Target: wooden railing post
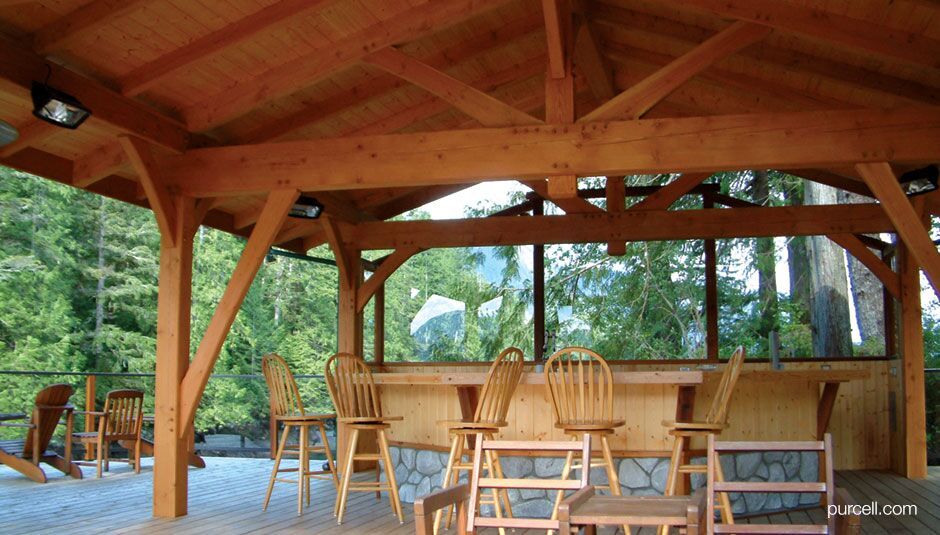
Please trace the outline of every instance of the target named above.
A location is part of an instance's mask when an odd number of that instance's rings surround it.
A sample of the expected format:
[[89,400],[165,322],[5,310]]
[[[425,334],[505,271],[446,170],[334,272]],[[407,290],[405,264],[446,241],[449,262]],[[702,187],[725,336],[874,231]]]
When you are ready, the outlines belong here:
[[[96,410],[96,375],[86,375],[85,404],[85,410],[91,412]],[[91,461],[95,458],[94,445],[88,442],[85,446],[85,451],[84,456],[85,460]],[[85,419],[84,428],[85,432],[91,432],[95,431],[93,418],[86,415]]]

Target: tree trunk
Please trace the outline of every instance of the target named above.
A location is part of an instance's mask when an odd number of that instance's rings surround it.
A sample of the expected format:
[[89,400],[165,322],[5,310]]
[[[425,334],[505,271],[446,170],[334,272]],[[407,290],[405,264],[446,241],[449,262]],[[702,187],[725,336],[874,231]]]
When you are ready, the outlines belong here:
[[[754,263],[758,272],[759,284],[760,319],[758,327],[758,332],[762,339],[767,340],[771,331],[777,330],[778,305],[776,279],[776,267],[775,250],[773,238],[756,238],[755,243]],[[764,206],[768,205],[769,193],[768,174],[766,170],[754,170],[752,174],[752,179],[750,187],[752,202]]]
[[[871,351],[882,352],[878,350],[883,349],[884,338],[883,286],[878,278],[851,254],[847,254],[848,262],[848,270],[856,319],[862,343]],[[838,196],[840,203],[861,203],[870,202],[867,198],[853,193],[840,190]]]
[[[852,356],[851,325],[849,310],[845,257],[843,249],[824,236],[813,236],[808,238],[811,280],[810,307],[814,356],[821,357]],[[837,196],[834,188],[813,182],[806,182],[806,204],[837,204]]]
[[101,335],[105,319],[104,306],[104,293],[106,286],[106,230],[107,226],[106,199],[101,197],[99,205],[99,224],[97,240],[97,279],[95,299],[95,324],[92,343],[93,355],[93,370],[98,370],[102,351]]
[[[808,248],[806,237],[790,237],[787,244],[788,256],[788,267],[790,283],[790,298],[795,314],[795,322],[801,324],[810,324],[810,318],[809,310],[810,304],[810,282]],[[804,180],[799,179],[795,187],[787,189],[786,194],[789,205],[794,206],[804,205]]]

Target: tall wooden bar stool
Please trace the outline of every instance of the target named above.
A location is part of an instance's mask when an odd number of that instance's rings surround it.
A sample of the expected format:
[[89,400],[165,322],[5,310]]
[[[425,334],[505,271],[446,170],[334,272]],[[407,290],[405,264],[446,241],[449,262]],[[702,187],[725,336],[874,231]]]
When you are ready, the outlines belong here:
[[[311,494],[310,479],[328,479],[333,481],[334,487],[338,489],[338,477],[326,433],[325,420],[335,417],[335,414],[306,414],[295,380],[286,362],[278,354],[270,354],[263,357],[262,369],[269,391],[269,402],[271,413],[284,427],[282,432],[264,501],[263,510],[267,509],[275,482],[297,483],[297,514],[302,515],[304,496],[309,507]],[[309,467],[310,452],[323,452],[327,460],[329,470],[311,471]],[[298,468],[279,468],[285,454],[298,456]],[[321,446],[309,446],[310,427],[315,427],[320,434]],[[290,431],[297,427],[299,437],[296,445],[288,445]],[[298,472],[298,480],[277,478],[278,474],[284,472]]]
[[[349,491],[367,492],[372,491],[378,493],[383,490],[389,492],[392,511],[398,516],[400,523],[404,522],[393,465],[389,452],[386,431],[390,426],[389,422],[404,420],[401,416],[383,416],[379,397],[369,368],[360,357],[346,353],[337,353],[326,362],[325,375],[329,392],[338,413],[338,424],[345,424],[350,431],[341,482],[334,509],[338,524],[342,523]],[[356,460],[381,461],[384,465],[387,479],[386,483],[379,482],[377,466],[375,482],[352,482],[353,467]],[[376,432],[380,453],[356,453],[359,437],[362,430]]]
[[[465,444],[472,449],[471,436],[481,437],[486,440],[493,440],[496,432],[500,429],[507,426],[506,417],[510,402],[521,377],[524,364],[524,353],[518,348],[510,347],[500,353],[490,367],[483,385],[478,403],[472,420],[448,421],[438,422],[447,427],[452,438],[450,452],[442,482],[442,488],[456,486],[459,478],[460,471],[473,471],[473,462],[463,462]],[[507,517],[513,517],[507,489],[490,488],[491,502],[498,517],[502,517],[504,506]],[[497,450],[486,451],[486,468],[490,477],[503,478]],[[437,534],[443,510],[438,510],[435,516],[434,531]],[[446,527],[450,527],[453,506],[448,509]],[[501,534],[505,530],[500,528]]]
[[[604,467],[608,477],[608,490],[614,496],[621,496],[619,480],[607,437],[626,424],[624,420],[613,420],[613,376],[607,363],[599,354],[582,347],[569,347],[558,351],[549,358],[544,367],[545,382],[552,404],[556,427],[575,440],[579,440],[583,434],[598,438],[602,449],[602,460],[590,460],[589,466],[585,468],[582,463],[573,463],[573,452],[568,452],[561,479],[567,479],[572,469],[590,470],[595,467]],[[564,491],[557,491],[551,519],[557,519],[559,505],[564,495]],[[629,534],[629,526],[623,525],[624,532]]]
[[[684,464],[686,450],[689,448],[692,437],[701,436],[718,436],[727,426],[728,407],[745,358],[744,348],[739,346],[729,360],[704,421],[677,422],[669,421],[662,422],[669,434],[675,437],[665,492],[666,497],[675,495],[680,474],[707,473],[707,465]],[[730,500],[726,492],[722,492],[718,494],[723,523],[730,524],[734,522]],[[719,459],[708,459],[714,462],[717,481],[724,482],[724,475]],[[661,526],[660,535],[668,534],[668,526]]]

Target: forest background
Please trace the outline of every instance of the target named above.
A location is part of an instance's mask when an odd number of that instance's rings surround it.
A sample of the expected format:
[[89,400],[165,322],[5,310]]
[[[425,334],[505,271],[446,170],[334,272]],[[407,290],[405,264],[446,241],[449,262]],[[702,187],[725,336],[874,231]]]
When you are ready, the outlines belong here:
[[[131,372],[153,373],[154,361],[159,233],[150,211],[0,167],[0,370]],[[778,332],[783,355],[803,357],[881,355],[885,353],[881,284],[865,268],[824,237],[773,239],[718,240],[719,341],[722,356],[742,344],[751,356],[767,356],[770,332]],[[702,240],[629,244],[626,256],[608,257],[605,244],[546,247],[546,324],[551,346],[586,345],[609,359],[702,358],[704,354],[704,265]],[[411,259],[386,282],[385,358],[388,362],[415,360],[490,360],[502,349],[513,344],[533,358],[531,247],[431,249]],[[261,356],[272,351],[284,356],[296,373],[321,374],[326,360],[335,350],[337,325],[337,270],[328,264],[270,254],[253,284],[220,354],[216,374],[260,374]],[[266,435],[267,393],[262,380],[214,379],[210,381],[196,419],[197,433],[235,433],[258,440]],[[194,345],[198,343],[244,244],[242,239],[202,226],[195,239],[192,321]],[[715,175],[721,191],[765,206],[865,202],[854,195],[775,172],[749,171]],[[82,378],[0,374],[0,412],[27,411],[38,388],[55,380],[73,383],[83,400]],[[940,323],[935,309],[924,313],[927,368],[940,367]],[[938,447],[939,374],[928,375],[928,430],[935,458]],[[300,381],[308,406],[319,411],[331,406],[321,380]],[[112,388],[136,387],[153,394],[152,378],[100,378],[98,397]],[[465,216],[480,217],[523,200],[520,193],[466,209]],[[627,177],[628,186],[668,183],[669,175]],[[371,358],[372,304],[365,311],[365,359]],[[778,269],[787,269],[789,292],[777,291]],[[673,208],[694,208],[701,199],[688,195]],[[329,250],[323,247],[307,252],[310,257],[333,259]],[[403,215],[410,220],[430,217],[420,210]],[[365,255],[372,260],[385,254],[376,250]],[[756,274],[756,289],[745,283]]]

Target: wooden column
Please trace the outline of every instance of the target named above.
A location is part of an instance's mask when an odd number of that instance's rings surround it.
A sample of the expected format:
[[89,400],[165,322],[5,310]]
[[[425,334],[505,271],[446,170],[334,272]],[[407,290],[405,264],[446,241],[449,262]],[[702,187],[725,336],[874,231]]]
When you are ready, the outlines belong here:
[[[717,361],[719,357],[718,314],[717,261],[716,240],[707,238],[704,242],[705,284],[706,347],[706,358]],[[703,208],[710,209],[714,207],[712,196],[705,194],[703,198]]]
[[385,291],[385,287],[383,283],[376,291],[373,297],[374,303],[374,320],[373,353],[374,361],[378,366],[384,363],[384,339]]
[[925,374],[924,338],[922,324],[920,276],[919,267],[910,249],[900,239],[898,245],[898,267],[901,285],[900,344],[902,362],[901,375],[901,382],[903,397],[902,417],[904,433],[904,462],[902,475],[914,479],[921,479],[927,476]]
[[[357,310],[357,293],[362,282],[361,251],[345,249],[338,253],[334,247],[339,273],[338,314],[338,350],[360,356],[363,354],[363,313]],[[348,430],[341,424],[337,430],[337,454],[338,466],[345,466]],[[377,442],[371,439],[373,433],[361,432],[357,452],[377,452]],[[375,466],[375,462],[359,461],[354,465],[354,471],[368,470]],[[345,259],[340,261],[340,255]]]
[[[887,288],[883,286],[883,307],[884,329],[884,345],[885,349],[884,354],[891,358],[897,358],[899,354],[897,343],[897,325],[896,302],[895,297],[891,295]],[[882,252],[881,256],[886,265],[892,266],[892,256],[889,256]]]
[[181,431],[185,424],[181,404],[181,384],[189,365],[193,237],[195,229],[193,219],[195,203],[191,199],[176,197],[172,203],[176,210],[170,237],[163,232],[161,237],[157,323],[155,397],[153,515],[157,517],[171,518],[187,515],[189,436]]
[[[91,412],[96,411],[96,375],[88,375],[86,379],[85,404],[85,411]],[[94,460],[95,452],[95,445],[88,442],[85,447],[84,459],[88,461]],[[93,418],[86,416],[84,426],[85,432],[95,432],[94,426],[95,420]]]
[[[533,245],[533,330],[534,336],[533,357],[536,362],[543,361],[547,357],[544,353],[545,337],[545,281],[544,258],[544,245]],[[533,208],[533,215],[544,215],[544,201],[538,201]]]

